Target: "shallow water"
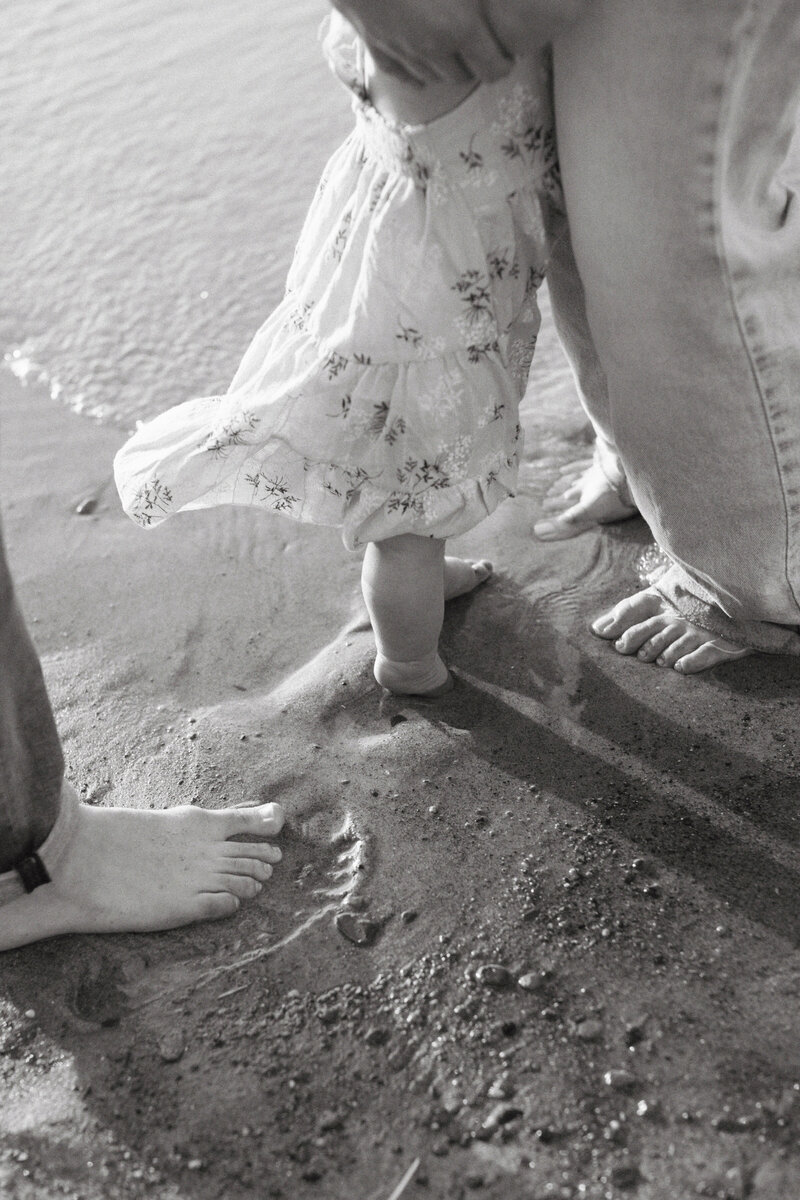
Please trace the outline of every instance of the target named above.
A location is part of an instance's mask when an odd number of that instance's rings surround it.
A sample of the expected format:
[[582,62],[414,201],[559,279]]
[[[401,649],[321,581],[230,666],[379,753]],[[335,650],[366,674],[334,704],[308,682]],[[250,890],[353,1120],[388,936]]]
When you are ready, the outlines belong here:
[[0,133],[5,159],[0,188],[7,252],[0,263],[0,343],[20,376],[40,365],[70,403],[127,422],[199,391],[214,390],[228,381],[249,334],[278,298],[296,233],[323,162],[349,124],[346,98],[321,61],[315,32],[325,9],[322,0],[294,0],[292,6],[255,0],[210,0],[201,7],[182,0],[10,0],[0,61]]
[[[0,260],[0,346],[8,366],[23,380],[41,379],[70,407],[132,428],[135,421],[190,396],[224,390],[252,334],[279,298],[296,236],[323,163],[350,125],[347,96],[321,61],[316,30],[327,9],[324,1],[208,0],[201,6],[181,0],[8,0],[0,63],[0,140],[5,148],[0,193],[7,252]],[[574,403],[565,368],[551,334],[542,339],[536,365],[537,406],[548,424]]]

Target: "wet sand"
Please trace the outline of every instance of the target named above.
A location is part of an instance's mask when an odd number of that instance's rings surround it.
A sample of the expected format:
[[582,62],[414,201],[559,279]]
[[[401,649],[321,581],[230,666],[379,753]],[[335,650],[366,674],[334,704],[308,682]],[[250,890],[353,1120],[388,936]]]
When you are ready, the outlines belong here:
[[[6,539],[22,602],[44,663],[73,781],[89,803],[165,807],[184,800],[210,807],[279,798],[289,812],[284,861],[260,898],[228,922],[153,936],[70,937],[5,955],[0,966],[0,1195],[12,1197],[347,1200],[635,1196],[648,1200],[701,1196],[779,1200],[800,1194],[799,835],[796,663],[759,657],[692,680],[621,658],[586,631],[589,615],[634,586],[648,531],[637,520],[563,544],[537,545],[529,534],[549,475],[586,442],[580,417],[567,418],[530,453],[519,498],[459,544],[462,552],[493,556],[498,574],[487,587],[450,605],[442,645],[458,680],[453,695],[436,702],[387,700],[371,681],[371,640],[358,602],[358,565],[332,533],[242,509],[185,515],[145,534],[120,514],[109,467],[122,435],[59,409],[45,396],[2,382],[2,488]],[[547,405],[527,411],[528,426],[547,426]],[[98,502],[87,516],[74,511],[87,498]]]

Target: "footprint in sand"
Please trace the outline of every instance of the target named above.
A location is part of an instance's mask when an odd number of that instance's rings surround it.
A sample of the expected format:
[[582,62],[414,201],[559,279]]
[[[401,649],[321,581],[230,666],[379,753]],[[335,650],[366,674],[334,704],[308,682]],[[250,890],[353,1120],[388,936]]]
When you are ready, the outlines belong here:
[[229,931],[220,937],[219,927],[199,927],[186,933],[187,955],[176,962],[175,946],[169,959],[145,969],[123,986],[128,1010],[138,1009],[173,995],[187,995],[273,955],[354,899],[358,885],[366,878],[368,869],[367,838],[356,829],[351,815],[319,811],[305,816],[298,827],[286,826],[280,838],[284,859],[259,898],[242,909],[235,919],[235,937]]

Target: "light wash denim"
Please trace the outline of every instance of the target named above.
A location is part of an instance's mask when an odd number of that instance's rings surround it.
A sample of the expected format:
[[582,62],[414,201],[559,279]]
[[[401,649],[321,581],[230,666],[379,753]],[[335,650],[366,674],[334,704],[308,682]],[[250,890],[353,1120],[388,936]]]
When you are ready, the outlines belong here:
[[800,653],[800,266],[800,2],[796,0],[597,0],[553,49],[556,120],[569,230],[554,217],[549,281],[558,325],[598,438],[598,458],[613,484],[626,484],[658,543],[675,564],[656,585],[678,610],[708,628],[760,649]]
[[19,874],[11,869],[17,861],[36,850],[46,851],[48,864],[52,865],[71,835],[77,799],[71,789],[62,789],[64,765],[62,753],[38,658],[26,629],[16,600],[3,546],[0,540],[0,903],[25,893]]

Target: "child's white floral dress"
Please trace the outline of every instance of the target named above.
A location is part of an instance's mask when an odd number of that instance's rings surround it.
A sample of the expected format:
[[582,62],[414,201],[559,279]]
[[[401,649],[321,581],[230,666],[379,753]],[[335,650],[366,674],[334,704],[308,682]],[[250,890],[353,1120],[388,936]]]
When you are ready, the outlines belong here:
[[558,170],[544,65],[520,60],[506,80],[477,88],[455,110],[424,126],[398,126],[384,119],[369,102],[363,83],[363,48],[350,27],[338,20],[328,36],[326,50],[336,73],[352,89],[356,128],[329,161],[302,231],[281,304],[256,335],[226,395],[189,400],[142,426],[117,455],[114,471],[125,510],[142,525],[152,526],[176,511],[229,503],[252,505],[341,529],[348,549],[404,533],[450,537],[472,528],[514,491],[522,435],[517,417],[540,321],[535,294],[545,271],[541,196],[559,196]]

